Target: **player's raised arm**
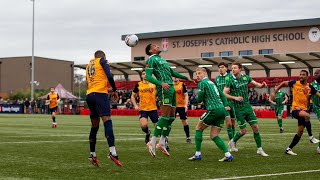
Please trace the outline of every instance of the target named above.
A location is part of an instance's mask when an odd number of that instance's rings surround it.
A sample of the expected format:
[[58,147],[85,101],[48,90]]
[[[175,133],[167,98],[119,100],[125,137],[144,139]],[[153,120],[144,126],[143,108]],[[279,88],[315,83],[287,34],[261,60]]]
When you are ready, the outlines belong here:
[[270,95],[268,99],[271,104],[276,105],[276,102],[274,100],[273,102],[274,98]]
[[254,85],[255,87],[260,88],[267,87],[267,86],[266,82],[261,83],[255,82],[257,81],[252,80],[250,83]]
[[294,85],[296,81],[289,81],[291,82],[287,81],[284,81],[274,89],[274,93],[273,91],[271,95],[273,97],[270,97],[274,99],[276,95],[277,92],[283,87],[289,87],[287,86],[292,87],[293,87],[293,83]]

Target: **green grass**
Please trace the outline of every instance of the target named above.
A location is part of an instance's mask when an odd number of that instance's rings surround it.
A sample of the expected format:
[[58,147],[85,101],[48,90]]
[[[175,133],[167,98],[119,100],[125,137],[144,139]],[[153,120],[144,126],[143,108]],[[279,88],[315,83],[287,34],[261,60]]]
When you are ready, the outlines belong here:
[[[238,141],[239,152],[233,154],[235,159],[232,163],[218,162],[218,159],[222,158],[223,154],[209,137],[209,129],[205,130],[202,148],[203,160],[196,162],[190,162],[186,159],[193,155],[195,150],[194,144],[186,144],[184,132],[181,124],[178,119],[174,122],[170,138],[171,156],[166,158],[158,150],[156,159],[151,157],[144,143],[144,136],[139,126],[138,117],[113,117],[113,121],[117,152],[124,167],[120,168],[107,159],[108,147],[104,135],[102,125],[98,134],[97,153],[100,163],[100,168],[93,167],[87,160],[89,152],[88,136],[90,128],[89,116],[57,116],[58,128],[51,129],[51,120],[49,115],[0,115],[0,179],[123,179],[201,179],[220,178],[300,171],[320,169],[320,157],[316,152],[316,145],[310,143],[306,132],[294,150],[299,156],[289,156],[284,154],[285,149],[291,141],[296,131],[297,121],[293,119],[284,120],[285,134],[280,134],[276,121],[269,119],[260,119],[259,122],[263,148],[271,156],[263,157],[256,155],[256,148],[251,129],[247,129],[249,133]],[[258,179],[319,179],[320,172],[266,177],[261,177]],[[318,136],[320,129],[318,121],[313,118],[312,122],[314,135]],[[198,118],[189,118],[191,137],[194,137],[194,128]],[[227,143],[226,130],[222,129],[221,136]]]

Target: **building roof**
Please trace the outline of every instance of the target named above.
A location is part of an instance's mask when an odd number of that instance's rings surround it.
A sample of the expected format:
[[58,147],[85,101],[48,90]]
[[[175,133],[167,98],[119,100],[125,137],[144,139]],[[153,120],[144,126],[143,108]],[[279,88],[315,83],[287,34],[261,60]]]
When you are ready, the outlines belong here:
[[[298,20],[280,21],[273,22],[255,23],[251,24],[231,25],[227,26],[207,27],[203,28],[185,29],[181,30],[163,31],[158,32],[140,33],[136,34],[140,40],[144,39],[163,38],[183,36],[201,35],[206,34],[224,33],[231,32],[249,31],[260,30],[274,29],[299,27],[312,26],[320,25],[320,18],[315,18],[311,19],[304,19]],[[121,40],[125,39],[126,35],[122,35]]]
[[[291,76],[291,69],[309,69],[311,74],[314,68],[320,68],[320,52],[296,52],[298,53],[276,54],[255,55],[249,56],[232,56],[224,57],[202,58],[175,59],[167,59],[171,67],[175,67],[175,70],[180,73],[193,73],[199,65],[212,65],[212,67],[206,67],[208,71],[214,72],[218,71],[217,64],[223,62],[230,64],[233,62],[237,61],[243,64],[251,63],[253,65],[244,65],[244,70],[246,71],[265,70],[268,77],[268,71],[270,74],[270,70],[287,70],[289,76]],[[139,74],[140,70],[130,70],[133,68],[145,68],[145,61],[133,61],[135,62],[130,62],[110,63],[111,70],[114,75],[135,75]],[[74,65],[77,67],[85,69],[86,63],[81,65]],[[279,64],[287,61],[295,62],[291,64]]]

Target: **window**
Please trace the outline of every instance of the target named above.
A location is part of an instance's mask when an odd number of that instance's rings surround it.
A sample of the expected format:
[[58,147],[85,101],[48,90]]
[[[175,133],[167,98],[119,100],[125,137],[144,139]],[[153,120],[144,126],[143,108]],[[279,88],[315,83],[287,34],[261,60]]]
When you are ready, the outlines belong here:
[[214,53],[212,52],[207,52],[205,53],[201,53],[201,58],[210,58],[214,57]]
[[260,51],[259,49],[259,54],[273,54],[273,49],[261,49]]
[[220,52],[220,57],[222,57],[233,56],[233,52],[231,51],[223,51],[225,52]]
[[252,50],[242,50],[244,51],[239,51],[239,55],[241,56],[252,55]]
[[134,57],[134,61],[144,61],[145,59],[145,57],[143,56],[139,57]]

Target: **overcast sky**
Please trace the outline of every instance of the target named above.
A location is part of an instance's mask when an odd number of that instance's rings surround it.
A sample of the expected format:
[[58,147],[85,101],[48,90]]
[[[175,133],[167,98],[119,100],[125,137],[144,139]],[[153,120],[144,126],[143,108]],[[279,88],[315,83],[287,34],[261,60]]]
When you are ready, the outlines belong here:
[[[87,62],[92,56],[95,50],[101,49],[107,53],[107,57],[111,62],[130,61],[130,50],[121,39],[121,35],[132,33],[140,33],[195,28],[252,23],[299,19],[316,18],[320,18],[320,0],[158,0],[160,1],[150,0],[35,0],[35,55],[38,56],[75,61],[75,64],[82,64]],[[31,56],[32,24],[32,1],[28,0],[0,0],[0,57]]]

